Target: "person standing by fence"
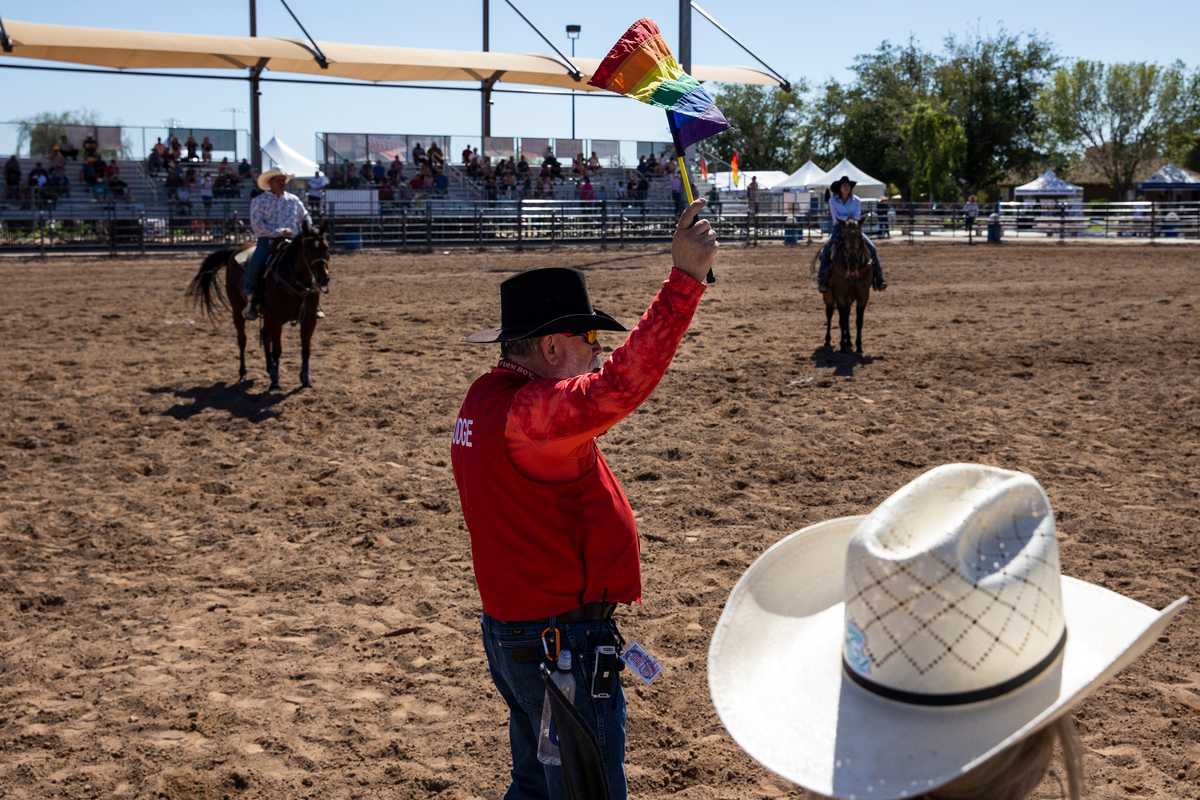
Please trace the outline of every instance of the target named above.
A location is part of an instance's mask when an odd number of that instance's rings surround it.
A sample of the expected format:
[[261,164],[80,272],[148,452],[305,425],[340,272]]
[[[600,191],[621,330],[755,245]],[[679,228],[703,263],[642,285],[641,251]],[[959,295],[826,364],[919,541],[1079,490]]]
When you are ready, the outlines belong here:
[[965,229],[968,233],[969,237],[973,239],[973,235],[976,221],[979,211],[976,195],[972,194],[968,198],[967,202],[964,206],[963,210],[965,221]]

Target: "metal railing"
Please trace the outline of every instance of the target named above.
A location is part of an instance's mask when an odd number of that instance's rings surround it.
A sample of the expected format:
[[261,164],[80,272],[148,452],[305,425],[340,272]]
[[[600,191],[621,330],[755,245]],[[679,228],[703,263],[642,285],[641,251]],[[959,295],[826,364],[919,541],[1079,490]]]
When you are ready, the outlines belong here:
[[[678,215],[675,206],[654,202],[529,200],[489,202],[421,200],[403,203],[383,203],[377,214],[327,205],[325,216],[331,224],[334,247],[341,251],[368,249],[430,249],[452,247],[540,247],[578,244],[616,246],[670,241]],[[873,238],[909,242],[1056,241],[1124,241],[1162,244],[1185,240],[1200,243],[1200,203],[1116,203],[1049,206],[1002,204],[968,222],[963,209],[917,204],[874,205],[866,215],[865,229]],[[135,203],[102,203],[22,208],[20,202],[0,203],[0,252],[39,253],[89,251],[117,254],[179,249],[204,249],[252,240],[243,202],[214,202],[209,208],[193,200],[191,206],[152,209]],[[744,203],[719,203],[704,212],[722,240],[732,243],[782,242],[788,244],[811,244],[823,242],[829,234],[829,218],[822,210],[785,213],[761,204],[756,212]]]

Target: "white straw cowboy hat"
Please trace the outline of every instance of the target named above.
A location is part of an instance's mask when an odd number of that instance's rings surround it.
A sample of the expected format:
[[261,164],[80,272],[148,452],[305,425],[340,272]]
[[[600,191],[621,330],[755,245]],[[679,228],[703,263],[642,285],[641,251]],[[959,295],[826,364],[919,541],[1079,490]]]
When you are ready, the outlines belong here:
[[1046,493],[1030,475],[979,465],[955,464],[938,467],[909,483],[867,516],[836,519],[810,526],[777,542],[750,567],[734,588],[713,634],[708,663],[711,698],[728,732],[744,750],[773,772],[815,793],[858,800],[913,797],[944,785],[1065,714],[1140,655],[1154,642],[1188,598],[1180,598],[1161,612],[1093,584],[1061,575],[1053,514]]
[[256,182],[259,189],[266,191],[270,190],[269,183],[272,178],[279,176],[283,176],[289,182],[296,176],[277,168],[272,168],[265,171],[259,175]]

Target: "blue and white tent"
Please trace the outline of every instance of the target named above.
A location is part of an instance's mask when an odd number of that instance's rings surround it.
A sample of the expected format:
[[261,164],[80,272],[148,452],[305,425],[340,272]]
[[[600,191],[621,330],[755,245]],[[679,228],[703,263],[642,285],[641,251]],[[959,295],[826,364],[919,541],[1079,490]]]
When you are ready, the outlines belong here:
[[1166,193],[1172,197],[1176,195],[1181,199],[1194,193],[1200,195],[1200,175],[1184,168],[1173,164],[1166,164],[1145,180],[1137,184],[1137,189],[1142,192],[1153,192]]
[[1048,169],[1040,176],[1031,182],[1015,188],[1014,193],[1018,198],[1082,198],[1083,188],[1058,177],[1053,169]]

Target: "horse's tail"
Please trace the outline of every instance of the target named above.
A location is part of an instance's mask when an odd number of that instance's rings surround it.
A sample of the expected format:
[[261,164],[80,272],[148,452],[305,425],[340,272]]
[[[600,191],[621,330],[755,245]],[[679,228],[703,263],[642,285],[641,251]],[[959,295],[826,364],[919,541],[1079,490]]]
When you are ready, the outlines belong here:
[[216,278],[220,271],[240,248],[236,246],[227,246],[211,253],[204,259],[199,270],[190,283],[186,293],[196,306],[202,308],[210,319],[215,318],[217,305],[228,308],[228,301],[222,288]]

